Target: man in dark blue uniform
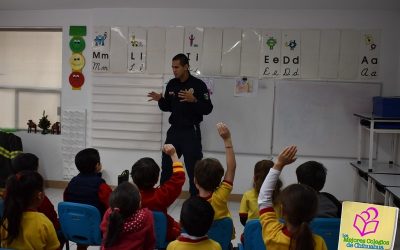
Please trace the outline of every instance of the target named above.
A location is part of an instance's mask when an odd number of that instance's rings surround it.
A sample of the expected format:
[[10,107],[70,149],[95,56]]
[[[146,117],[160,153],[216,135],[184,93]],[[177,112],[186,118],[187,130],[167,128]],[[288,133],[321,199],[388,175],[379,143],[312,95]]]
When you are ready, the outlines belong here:
[[[169,119],[171,126],[167,132],[165,144],[173,144],[180,158],[183,153],[186,169],[189,177],[190,193],[192,196],[197,194],[193,175],[195,163],[203,158],[201,140],[200,123],[203,119],[203,115],[207,115],[212,112],[213,107],[206,84],[201,80],[191,75],[189,71],[189,61],[185,54],[179,54],[172,58],[172,68],[175,78],[170,80],[167,85],[164,96],[161,93],[151,92],[147,95],[151,98],[149,101],[157,101],[160,109],[166,112],[171,112]],[[162,169],[160,181],[162,183],[169,179],[172,174],[172,163],[169,156],[164,153],[162,155]]]

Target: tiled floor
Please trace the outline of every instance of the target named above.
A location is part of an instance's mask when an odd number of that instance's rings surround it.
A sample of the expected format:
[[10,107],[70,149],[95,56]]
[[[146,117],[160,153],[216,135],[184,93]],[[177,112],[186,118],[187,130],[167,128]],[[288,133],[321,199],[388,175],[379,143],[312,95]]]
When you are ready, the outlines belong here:
[[[232,241],[233,246],[237,246],[238,242],[239,242],[240,236],[243,231],[243,227],[240,222],[238,213],[240,202],[229,202],[229,206],[233,219],[234,224],[236,231],[236,239]],[[46,194],[55,206],[56,207],[59,202],[62,201],[62,197],[63,189],[46,188]],[[182,204],[184,200],[180,199],[172,204],[168,210],[169,214],[179,222],[179,217]],[[396,242],[394,250],[400,250],[400,234],[398,229],[396,237]],[[75,250],[77,246],[73,243],[70,243],[70,249]],[[92,246],[87,249],[92,250],[99,249],[99,247]],[[398,224],[400,227],[399,223]]]
[[[229,205],[230,210],[232,214],[234,224],[236,231],[236,239],[232,241],[233,245],[233,246],[237,246],[238,243],[240,238],[240,235],[243,231],[243,227],[240,223],[239,217],[238,214],[240,202],[230,202]],[[48,197],[56,208],[57,211],[57,205],[63,198],[63,190],[61,189],[49,188],[45,191]],[[168,210],[168,212],[175,220],[179,221],[180,212],[182,204],[184,200],[180,199],[178,199],[172,204]],[[76,249],[76,245],[74,243],[70,242],[70,248],[71,250],[75,250]],[[97,247],[92,246],[87,249],[92,250],[97,250],[101,248]]]

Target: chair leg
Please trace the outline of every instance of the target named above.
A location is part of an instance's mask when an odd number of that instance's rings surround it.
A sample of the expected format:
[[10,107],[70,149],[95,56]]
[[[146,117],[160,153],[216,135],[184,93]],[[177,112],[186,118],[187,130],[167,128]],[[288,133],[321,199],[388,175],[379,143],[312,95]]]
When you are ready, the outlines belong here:
[[66,249],[67,250],[69,250],[69,241],[67,239],[65,243]]

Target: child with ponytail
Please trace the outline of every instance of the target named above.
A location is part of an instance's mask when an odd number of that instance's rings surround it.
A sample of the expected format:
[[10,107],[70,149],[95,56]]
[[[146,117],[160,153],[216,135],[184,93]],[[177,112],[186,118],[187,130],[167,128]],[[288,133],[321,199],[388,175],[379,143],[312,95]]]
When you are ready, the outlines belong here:
[[59,249],[60,245],[55,229],[51,221],[43,214],[36,210],[42,203],[44,198],[43,183],[43,179],[41,175],[34,171],[22,171],[10,177],[7,181],[4,202],[4,212],[1,221],[1,227],[0,231],[1,237],[1,247],[16,249],[33,250],[52,250]]
[[312,233],[309,224],[314,217],[316,213],[318,205],[318,200],[316,192],[311,188],[305,185],[299,184],[292,184],[285,188],[280,194],[279,200],[282,207],[282,214],[285,221],[285,225],[280,223],[273,208],[272,198],[276,183],[282,170],[286,165],[290,164],[296,160],[296,156],[297,150],[296,146],[291,146],[284,149],[279,155],[273,167],[269,172],[260,190],[258,199],[263,238],[267,249],[280,250],[327,250],[324,240],[319,236]]
[[146,208],[140,208],[141,204],[141,198],[139,190],[135,184],[128,182],[122,182],[111,194],[109,204],[110,206],[106,212],[101,223],[100,228],[103,234],[103,242],[101,248],[103,250],[133,250],[137,249],[144,250],[153,250],[155,247],[155,237],[153,217],[152,213]]

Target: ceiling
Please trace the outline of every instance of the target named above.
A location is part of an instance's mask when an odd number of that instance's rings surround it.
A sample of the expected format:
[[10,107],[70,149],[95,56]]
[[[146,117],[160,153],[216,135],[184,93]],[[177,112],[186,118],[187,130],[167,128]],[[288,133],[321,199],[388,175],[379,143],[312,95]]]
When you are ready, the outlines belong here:
[[187,8],[210,9],[322,9],[345,10],[393,10],[400,11],[400,0],[0,0],[0,10],[30,10],[53,9],[82,9],[105,8]]

